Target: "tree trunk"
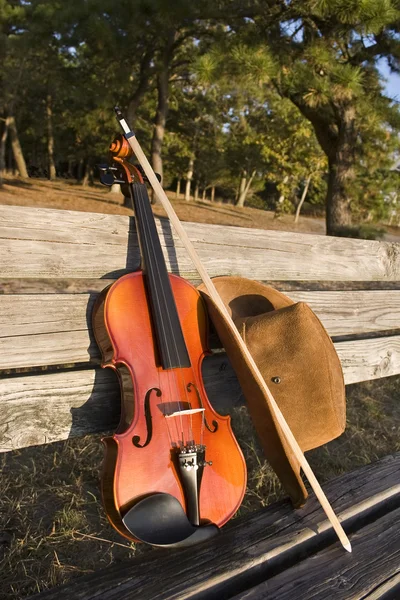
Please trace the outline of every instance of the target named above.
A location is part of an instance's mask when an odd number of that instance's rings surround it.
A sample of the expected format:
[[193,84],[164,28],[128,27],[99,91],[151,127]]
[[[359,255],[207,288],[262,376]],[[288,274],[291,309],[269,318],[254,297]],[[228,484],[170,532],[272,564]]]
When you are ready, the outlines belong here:
[[110,188],[110,193],[117,194],[118,194],[122,193],[120,184],[116,183],[114,184],[112,184]]
[[194,201],[197,202],[199,197],[199,184],[200,183],[196,182],[194,194]]
[[77,174],[77,181],[78,183],[82,183],[82,180],[84,176],[84,162],[82,158],[81,158],[78,163]]
[[25,178],[29,178],[28,174],[25,160],[23,154],[18,135],[14,116],[8,116],[7,119],[13,154],[17,167],[20,177]]
[[[285,197],[283,193],[282,192],[278,200],[278,205],[283,203]],[[284,184],[288,182],[289,177],[287,174],[284,178],[282,183]]]
[[342,228],[351,224],[351,216],[350,199],[348,195],[349,184],[354,178],[354,167],[355,161],[354,152],[358,134],[355,123],[356,111],[355,107],[351,104],[351,100],[339,102],[334,105],[335,113],[334,118],[324,118],[318,109],[313,109],[301,102],[294,96],[290,96],[291,100],[301,111],[306,118],[312,123],[319,143],[328,158],[328,187],[326,199],[326,223],[327,235],[335,235]]
[[354,168],[355,162],[355,148],[357,140],[357,132],[355,123],[356,115],[356,110],[350,101],[343,101],[335,106],[335,120],[334,127],[329,128],[326,123],[323,128],[317,119],[314,123],[311,118],[318,140],[328,159],[328,186],[326,200],[326,225],[327,235],[338,235],[341,229],[351,225],[351,212],[349,192],[349,187],[355,176]]
[[69,159],[68,161],[68,165],[67,172],[68,178],[73,178],[73,171],[74,173],[73,165],[74,167],[72,159]]
[[143,97],[148,88],[150,76],[150,66],[154,54],[154,50],[145,53],[141,61],[140,66],[139,81],[135,91],[129,102],[127,112],[127,117],[129,125],[134,128],[137,110]]
[[177,181],[176,189],[176,193],[175,195],[176,199],[179,199],[180,197],[181,181],[180,177]]
[[202,200],[206,200],[206,187],[203,188],[202,196]]
[[[339,235],[341,229],[351,225],[351,217],[350,198],[348,194],[348,185],[354,178],[354,159],[353,154],[355,139],[352,143],[349,139],[349,132],[339,132],[339,140],[338,147],[335,158],[328,161],[329,172],[328,179],[328,186],[326,202],[326,225],[327,235]],[[342,125],[341,130],[347,128]]]
[[311,173],[307,178],[306,182],[302,195],[302,196],[296,210],[295,219],[294,221],[296,225],[297,224],[299,219],[301,209],[304,202],[306,198],[308,191],[312,175]]
[[354,168],[355,159],[354,153],[357,136],[357,132],[355,126],[355,120],[356,112],[354,107],[347,103],[339,107],[338,114],[340,118],[335,156],[331,156],[328,161],[329,168],[328,185],[326,204],[326,223],[327,235],[337,235],[343,227],[348,227],[351,223],[351,214],[350,199],[348,191],[349,185],[353,180],[355,175]]
[[3,178],[5,173],[6,165],[6,142],[8,135],[8,126],[7,119],[5,119],[3,132],[1,137],[0,144],[0,187],[4,186],[3,185]]
[[245,170],[243,171],[242,171],[238,189],[235,199],[235,205],[236,205],[239,199],[245,190],[247,177],[247,171]]
[[352,177],[349,173],[349,168],[345,162],[339,162],[328,160],[329,169],[327,197],[326,200],[326,225],[327,235],[335,235],[339,233],[342,228],[351,225],[350,200],[347,195],[346,190],[346,183]]
[[160,174],[162,182],[163,171],[162,156],[161,152],[165,131],[166,121],[168,112],[169,92],[169,71],[170,63],[173,57],[176,34],[176,30],[170,30],[168,34],[168,40],[163,52],[163,56],[161,68],[158,74],[157,81],[157,85],[158,99],[156,115],[154,123],[153,135],[151,145],[151,158],[152,166],[155,172]]
[[189,161],[188,172],[187,170],[186,180],[185,195],[184,197],[185,201],[190,201],[191,183],[193,175],[194,163],[194,159],[192,156]]
[[236,204],[236,206],[241,207],[243,207],[252,182],[256,173],[256,169],[255,171],[254,169],[244,188],[240,194],[238,200]]
[[211,189],[211,202],[214,202],[215,198],[215,186],[212,186]]
[[56,171],[54,159],[54,137],[53,133],[52,112],[52,98],[50,94],[48,94],[46,100],[47,129],[47,140],[48,162],[48,166],[49,172],[48,177],[50,181],[56,179]]
[[151,158],[152,166],[155,172],[161,175],[161,181],[163,176],[163,167],[161,151],[165,132],[165,128],[168,109],[168,69],[166,66],[158,76],[158,82],[157,86],[158,92],[158,103],[153,132],[151,147]]
[[82,183],[83,186],[92,185],[93,185],[94,181],[94,177],[93,160],[89,159],[86,166],[85,172]]

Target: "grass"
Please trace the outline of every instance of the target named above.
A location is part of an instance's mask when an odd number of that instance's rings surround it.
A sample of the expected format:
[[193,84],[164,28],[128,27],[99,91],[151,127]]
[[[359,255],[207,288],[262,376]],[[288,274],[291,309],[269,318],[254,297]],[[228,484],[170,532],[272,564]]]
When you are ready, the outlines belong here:
[[[2,528],[0,535],[1,563],[0,597],[5,600],[16,600],[64,583],[72,579],[152,550],[142,544],[134,545],[120,537],[107,522],[101,503],[99,491],[99,477],[103,454],[99,435],[91,435],[62,442],[15,451],[2,455],[1,464],[3,473],[0,490],[0,509]],[[339,439],[306,454],[321,483],[400,449],[400,376],[349,386],[347,390],[347,429]],[[242,515],[267,505],[285,496],[277,478],[263,457],[246,408],[241,407],[234,410],[232,417],[234,430],[244,452],[248,468],[248,489],[238,514]]]
[[[152,552],[151,548],[130,543],[119,536],[108,523],[101,504],[99,482],[103,453],[99,434],[15,451],[0,456],[2,476],[0,482],[0,600],[17,600],[143,553]],[[347,429],[339,439],[306,454],[321,483],[400,449],[400,376],[347,386]],[[0,192],[0,203],[128,214],[119,196],[116,200],[101,187],[83,189],[70,183],[33,180],[24,185],[11,178]],[[234,410],[232,417],[233,427],[245,455],[248,468],[248,489],[238,514],[242,515],[274,502],[285,495],[276,476],[264,459],[246,408],[242,407]],[[174,201],[179,217],[185,220],[271,229],[293,230],[293,217],[274,219],[272,213],[249,208],[237,209],[230,205],[206,202],[190,203]],[[303,218],[297,230],[324,234],[324,226],[321,219]],[[154,212],[162,214],[161,208],[156,207]],[[397,230],[390,233],[397,236]]]

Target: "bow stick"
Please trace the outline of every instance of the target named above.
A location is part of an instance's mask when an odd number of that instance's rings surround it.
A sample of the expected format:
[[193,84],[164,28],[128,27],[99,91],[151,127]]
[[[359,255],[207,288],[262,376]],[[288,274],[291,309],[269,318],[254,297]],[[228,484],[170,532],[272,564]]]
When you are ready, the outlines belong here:
[[201,262],[193,245],[187,235],[171,204],[144,153],[135,135],[124,118],[119,108],[115,107],[116,115],[126,139],[143,169],[150,184],[165,210],[177,233],[190,256],[210,296],[223,314],[230,331],[240,347],[247,357],[253,369],[258,383],[270,401],[271,407],[291,449],[298,461],[323,509],[345,550],[351,553],[352,549],[350,542],[309,464],[295,438],[282,413],[239,332],[234,324],[232,319],[205,268]]

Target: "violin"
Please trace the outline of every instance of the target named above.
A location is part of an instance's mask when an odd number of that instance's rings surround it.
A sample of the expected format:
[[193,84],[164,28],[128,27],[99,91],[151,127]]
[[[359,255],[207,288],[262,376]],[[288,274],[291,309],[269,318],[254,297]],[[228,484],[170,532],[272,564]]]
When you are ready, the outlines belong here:
[[119,182],[124,195],[132,201],[141,256],[141,269],[123,276],[100,293],[93,312],[93,330],[102,354],[102,366],[116,371],[121,389],[121,419],[113,436],[104,438],[105,454],[101,482],[103,502],[109,522],[120,534],[133,541],[140,541],[157,546],[188,546],[216,535],[221,527],[234,515],[241,503],[246,487],[246,468],[244,458],[231,429],[229,416],[221,416],[211,406],[204,387],[201,368],[204,357],[210,353],[207,345],[208,325],[206,309],[200,294],[189,282],[179,276],[168,273],[151,207],[143,171],[128,161],[133,152],[124,136],[118,136],[109,147],[113,165],[100,165],[101,181],[108,186]]

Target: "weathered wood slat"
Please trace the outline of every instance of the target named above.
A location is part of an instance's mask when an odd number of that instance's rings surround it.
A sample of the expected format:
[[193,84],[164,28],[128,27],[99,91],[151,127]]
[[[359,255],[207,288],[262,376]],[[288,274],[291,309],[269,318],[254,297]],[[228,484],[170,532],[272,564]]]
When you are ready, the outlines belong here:
[[0,381],[1,412],[0,423],[0,452],[35,445],[39,445],[82,435],[95,431],[106,431],[116,426],[119,418],[120,395],[118,383],[113,373],[109,371],[95,370],[52,373],[43,375],[6,378]]
[[[108,370],[94,369],[75,370],[37,375],[16,376],[0,380],[0,452],[22,447],[65,439],[69,437],[110,429],[116,424],[119,404],[119,386],[114,374]],[[353,342],[340,342],[335,345],[343,365],[345,380],[347,384],[391,375],[400,373],[400,336]],[[219,353],[205,359],[204,378],[210,400],[218,411],[226,414],[231,406],[240,405],[243,401],[242,393],[234,372],[225,354]]]
[[[116,277],[109,279],[77,278],[59,278],[55,279],[47,278],[5,278],[0,276],[0,294],[70,294],[99,292],[105,287],[115,281]],[[294,291],[316,292],[329,291],[351,291],[383,290],[400,290],[400,281],[322,281],[324,280],[314,281],[299,280],[295,281],[286,280],[262,280],[262,282],[290,295]],[[196,286],[201,283],[201,279],[191,279],[191,283]]]
[[335,347],[341,361],[345,381],[346,385],[363,381],[371,380],[394,375],[400,373],[400,335],[388,337],[335,343]]
[[90,294],[8,295],[0,296],[0,369],[73,363],[100,362],[100,352],[92,334],[91,317],[94,301],[98,294]]
[[[41,600],[65,600],[71,598],[78,600],[123,600],[134,597],[144,600],[217,600],[229,598],[264,581],[292,564],[295,556],[303,560],[317,551],[319,556],[326,552],[331,552],[350,565],[358,559],[355,551],[352,556],[343,551],[323,515],[320,507],[312,495],[303,509],[294,511],[287,502],[276,504],[256,513],[229,523],[218,537],[209,542],[187,550],[166,552],[155,551],[136,560],[111,567],[35,597]],[[347,531],[356,529],[372,522],[382,512],[394,511],[400,505],[400,453],[328,482],[324,487],[328,497]],[[332,577],[336,572],[336,563],[332,563]],[[355,547],[363,536],[359,534]]]
[[[236,274],[260,280],[355,280],[400,281],[400,244],[388,242],[378,242],[300,234],[204,224],[185,223],[184,226],[211,276]],[[133,219],[130,227],[128,217],[90,213],[10,206],[1,206],[0,211],[0,272],[4,278],[27,277],[62,278],[72,277],[93,278],[112,278],[136,267],[139,259],[136,235],[133,230]],[[190,280],[198,277],[179,240],[173,236],[168,220],[158,220],[158,229],[169,269]]]
[[373,332],[400,328],[400,295],[397,291],[378,290],[374,291],[297,291],[287,292],[288,296],[295,301],[307,302],[313,310],[322,321],[330,336],[338,336]]
[[[339,548],[330,548],[315,555],[251,589],[234,596],[231,600],[294,600],[324,600],[331,597],[337,600],[356,600],[368,598],[372,594],[379,598],[376,594],[380,588],[386,587],[392,578],[392,598],[395,598],[393,576],[400,575],[400,537],[399,532],[400,512],[399,508],[356,532],[351,538],[353,553],[350,557],[344,554]],[[331,564],[335,565],[332,573]]]
[[[99,362],[100,355],[91,330],[91,316],[93,304],[97,296],[97,291],[90,294],[42,294],[0,295],[0,369],[72,363]],[[331,336],[378,332],[400,327],[400,291],[379,291],[333,292],[292,292],[288,295],[294,300],[307,302],[319,317]]]
[[[118,422],[120,403],[120,388],[115,374],[109,369],[90,369],[86,370],[57,372],[39,375],[26,375],[0,380],[0,452],[35,445],[57,441],[94,432],[102,432],[114,429]],[[226,414],[230,407],[240,405],[243,401],[241,389],[235,375],[224,354],[207,358],[204,373],[204,379],[209,397],[216,409]]]

